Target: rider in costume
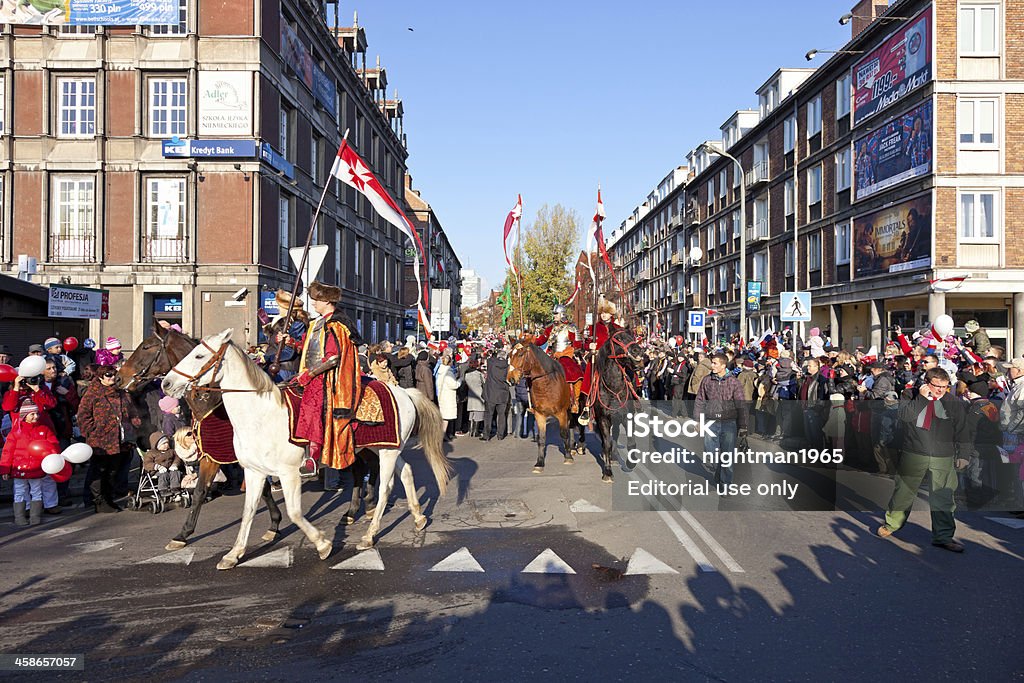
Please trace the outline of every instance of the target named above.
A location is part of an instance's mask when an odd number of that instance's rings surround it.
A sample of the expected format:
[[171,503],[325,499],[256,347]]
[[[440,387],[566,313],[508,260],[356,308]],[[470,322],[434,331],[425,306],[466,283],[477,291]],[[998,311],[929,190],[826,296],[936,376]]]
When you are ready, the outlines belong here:
[[356,327],[342,311],[336,309],[341,297],[341,289],[314,281],[308,291],[314,310],[321,316],[312,325],[306,337],[296,381],[304,388],[295,435],[310,442],[310,457],[329,467],[342,469],[352,464],[355,454],[352,423],[362,392],[361,375],[357,352],[357,348],[362,342]]
[[570,387],[572,400],[570,408],[571,412],[576,413],[579,409],[579,399],[583,374],[582,369],[574,357],[575,350],[581,347],[581,342],[576,338],[577,331],[576,327],[565,319],[565,307],[557,303],[553,310],[553,322],[544,329],[535,339],[535,344],[539,346],[548,344],[547,352],[559,361],[564,371],[566,380]]
[[280,289],[274,294],[279,312],[263,329],[268,341],[265,356],[268,366],[275,362],[280,370],[274,377],[275,381],[287,381],[297,374],[301,360],[300,356],[309,322],[310,316],[303,308],[303,301],[297,298],[292,306],[293,318],[286,335],[283,328],[285,316],[292,298],[290,292]]
[[586,346],[593,354],[584,376],[581,393],[587,395],[587,400],[579,419],[582,424],[589,422],[589,414],[596,392],[591,391],[592,384],[594,379],[596,353],[612,335],[623,328],[614,322],[616,311],[615,305],[609,300],[602,298],[597,307],[598,317],[596,323],[588,328],[585,341]]

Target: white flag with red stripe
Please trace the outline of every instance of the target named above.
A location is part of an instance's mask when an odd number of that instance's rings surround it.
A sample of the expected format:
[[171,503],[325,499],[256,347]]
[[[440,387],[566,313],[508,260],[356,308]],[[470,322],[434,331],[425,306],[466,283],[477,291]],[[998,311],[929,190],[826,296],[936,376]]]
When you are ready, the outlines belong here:
[[588,233],[587,248],[588,268],[590,272],[592,280],[596,285],[596,280],[592,266],[591,259],[591,255],[595,246],[595,242],[603,243],[603,240],[598,240],[599,231],[606,216],[603,205],[600,187],[598,193],[596,210]]
[[518,271],[514,261],[514,254],[518,238],[518,226],[521,219],[522,211],[522,201],[521,194],[517,196],[517,202],[513,209],[509,212],[504,225],[503,237],[504,253],[507,266],[517,273]]
[[421,281],[420,268],[421,260],[426,268],[425,253],[422,242],[416,230],[404,213],[367,165],[344,139],[339,149],[337,157],[332,169],[332,174],[344,183],[360,192],[370,203],[378,214],[386,221],[397,228],[411,240],[417,252],[413,262],[414,273],[417,284],[417,308],[419,320],[423,326],[428,340],[433,336],[429,317],[424,307],[429,297]]
[[581,287],[580,281],[578,277],[576,279],[574,291],[565,304],[567,306],[572,304],[576,298],[580,291]]

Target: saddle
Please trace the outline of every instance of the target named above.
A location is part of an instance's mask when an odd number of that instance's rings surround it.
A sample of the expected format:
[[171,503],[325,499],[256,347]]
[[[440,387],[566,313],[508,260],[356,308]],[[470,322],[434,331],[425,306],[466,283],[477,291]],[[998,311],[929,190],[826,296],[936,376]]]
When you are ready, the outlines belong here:
[[[370,378],[362,377],[363,389],[353,422],[353,434],[357,448],[386,448],[399,446],[399,424],[397,407],[394,397],[385,383]],[[301,399],[301,390],[290,387],[282,391],[289,414],[290,439],[293,444],[304,447],[307,442],[295,436]]]

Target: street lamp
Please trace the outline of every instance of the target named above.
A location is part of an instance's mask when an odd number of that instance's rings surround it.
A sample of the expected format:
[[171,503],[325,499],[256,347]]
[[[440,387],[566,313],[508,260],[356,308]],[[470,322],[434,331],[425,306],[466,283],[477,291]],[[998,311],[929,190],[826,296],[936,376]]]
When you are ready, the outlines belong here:
[[907,20],[907,17],[887,17],[885,16],[873,17],[865,15],[855,15],[851,13],[846,13],[838,19],[840,25],[848,25],[853,18],[861,19],[865,19],[873,21],[894,21]]
[[704,143],[703,148],[707,153],[721,156],[730,160],[734,163],[739,174],[740,188],[740,260],[739,264],[740,280],[740,290],[738,299],[740,304],[740,334],[741,344],[745,344],[747,339],[746,314],[746,221],[745,179],[743,167],[737,158],[726,152]]
[[837,50],[826,50],[810,49],[805,55],[806,60],[809,61],[813,60],[816,55],[821,54],[863,54],[865,51]]

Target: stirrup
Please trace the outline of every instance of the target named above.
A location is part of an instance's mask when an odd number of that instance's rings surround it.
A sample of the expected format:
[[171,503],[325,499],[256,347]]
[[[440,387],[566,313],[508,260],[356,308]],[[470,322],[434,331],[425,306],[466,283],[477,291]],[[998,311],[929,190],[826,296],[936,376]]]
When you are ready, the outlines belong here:
[[589,424],[590,420],[590,411],[588,406],[584,406],[583,410],[577,417],[577,423],[584,426]]

